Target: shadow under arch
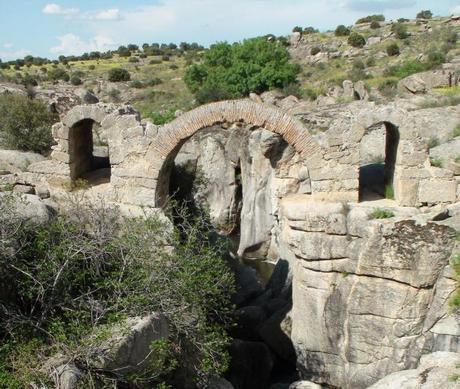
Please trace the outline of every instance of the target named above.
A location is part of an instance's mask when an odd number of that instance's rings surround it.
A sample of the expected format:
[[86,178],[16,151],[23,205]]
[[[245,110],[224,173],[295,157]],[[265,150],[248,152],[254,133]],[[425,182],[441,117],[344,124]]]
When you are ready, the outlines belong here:
[[96,150],[94,142],[94,138],[98,138],[95,133],[95,127],[99,124],[92,119],[87,118],[79,121],[72,125],[69,130],[69,156],[70,178],[74,182],[79,179],[85,179],[91,184],[110,182],[111,169],[110,158],[107,146],[100,147]]
[[263,128],[279,135],[302,156],[307,159],[322,152],[321,148],[303,124],[297,119],[276,107],[248,100],[234,100],[232,101],[223,101],[204,105],[186,113],[163,127],[150,146],[146,155],[150,165],[150,170],[156,183],[155,203],[157,207],[162,207],[168,199],[169,185],[169,179],[174,159],[185,141],[199,130],[221,124],[236,123],[243,123],[251,126]]
[[360,161],[359,178],[359,201],[374,200],[382,198],[389,198],[394,199],[394,188],[393,188],[395,169],[396,169],[398,149],[400,137],[399,128],[393,123],[386,121],[380,121],[366,128],[365,136],[370,134],[374,130],[380,127],[384,129],[384,136],[383,159],[379,161]]

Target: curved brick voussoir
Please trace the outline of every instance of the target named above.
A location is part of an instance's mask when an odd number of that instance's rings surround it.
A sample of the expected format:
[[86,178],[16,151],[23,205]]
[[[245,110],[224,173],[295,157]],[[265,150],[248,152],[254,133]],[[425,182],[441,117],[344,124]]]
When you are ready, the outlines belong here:
[[231,123],[242,122],[267,129],[280,135],[302,155],[306,156],[320,151],[320,147],[300,121],[276,108],[249,100],[235,100],[233,101],[225,101],[208,104],[186,113],[172,122],[164,126],[162,130],[152,144],[153,151],[158,157],[166,158],[185,140],[201,129],[225,122]]

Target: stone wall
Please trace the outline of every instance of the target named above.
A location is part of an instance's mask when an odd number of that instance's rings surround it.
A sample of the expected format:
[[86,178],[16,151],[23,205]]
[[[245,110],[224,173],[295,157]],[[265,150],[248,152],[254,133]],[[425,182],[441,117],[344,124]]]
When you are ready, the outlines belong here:
[[424,220],[419,224],[409,218],[407,213],[418,214],[416,209],[394,209],[396,216],[388,219],[376,220],[371,217],[374,208],[359,205],[349,206],[339,203],[316,203],[308,196],[289,196],[282,201],[280,213],[281,222],[280,255],[290,262],[293,274],[293,306],[290,315],[292,326],[290,337],[296,350],[298,366],[304,378],[345,388],[364,388],[392,372],[416,367],[422,354],[433,350],[460,352],[460,332],[459,317],[449,310],[448,299],[455,290],[456,283],[453,271],[448,265],[454,244],[455,230]]

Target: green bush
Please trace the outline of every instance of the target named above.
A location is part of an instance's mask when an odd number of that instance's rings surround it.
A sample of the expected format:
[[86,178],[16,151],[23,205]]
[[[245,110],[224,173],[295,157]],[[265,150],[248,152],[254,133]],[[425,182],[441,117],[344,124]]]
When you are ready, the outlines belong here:
[[[0,304],[2,311],[0,318],[0,382],[9,384],[8,388],[25,388],[36,382],[48,383],[41,369],[46,360],[57,355],[64,355],[77,365],[91,385],[81,387],[118,387],[117,383],[124,387],[155,387],[171,378],[170,374],[176,367],[188,366],[186,380],[205,388],[209,376],[222,374],[228,367],[229,358],[226,350],[229,342],[226,330],[231,324],[231,297],[235,290],[233,276],[224,258],[227,248],[224,242],[215,239],[205,217],[198,215],[174,229],[154,217],[136,219],[123,217],[117,209],[104,206],[85,206],[78,201],[72,204],[68,214],[57,215],[48,225],[22,223],[12,209],[8,198],[2,197],[0,211]],[[153,312],[162,312],[167,318],[170,325],[171,337],[151,344],[153,360],[135,375],[125,375],[108,367],[104,370],[96,369],[89,361],[94,359],[94,353],[109,336],[111,327],[122,325],[127,317],[144,316]]]
[[400,53],[400,49],[397,43],[393,43],[389,45],[388,45],[386,49],[386,51],[389,56],[398,56]]
[[391,98],[395,97],[397,90],[397,81],[393,79],[387,79],[383,81],[378,85],[378,90],[384,97]]
[[385,21],[385,19],[384,15],[380,14],[375,14],[377,15],[371,15],[361,18],[356,21],[356,24],[371,23],[375,21],[376,22],[381,22]]
[[311,48],[310,54],[313,56],[321,52],[321,48],[317,46],[315,46]]
[[48,78],[52,81],[56,81],[60,80],[68,82],[70,79],[70,77],[68,73],[62,68],[56,67],[58,68],[54,68],[49,71],[48,72]]
[[460,137],[460,123],[454,128],[453,133],[454,134],[452,134],[454,138],[456,137]]
[[443,163],[441,159],[437,158],[430,158],[430,162],[431,166],[440,168],[443,167]]
[[125,69],[121,68],[114,68],[109,71],[108,78],[109,81],[114,82],[129,81],[131,77],[129,72]]
[[348,42],[351,46],[360,48],[364,46],[366,43],[365,38],[361,35],[357,33],[353,32],[349,35]]
[[429,10],[421,10],[416,16],[417,19],[431,19],[433,15],[431,11]]
[[338,36],[346,36],[350,35],[350,29],[343,25],[338,25],[335,31],[335,35]]
[[175,119],[175,110],[172,109],[167,111],[161,112],[152,112],[149,116],[153,123],[157,125],[163,125]]
[[31,151],[45,154],[49,151],[53,141],[51,133],[51,125],[58,120],[57,116],[51,113],[42,101],[31,99],[23,95],[11,94],[4,94],[0,96],[0,137],[3,147],[27,151]]
[[70,80],[71,84],[75,86],[83,84],[82,83],[82,81],[80,77],[76,76],[72,76],[72,78]]
[[439,145],[440,143],[440,141],[438,137],[437,136],[433,136],[429,138],[427,142],[427,145],[429,149],[433,148]]
[[132,56],[134,57],[130,57],[128,60],[128,62],[133,63],[139,63],[140,61],[138,57]]
[[426,63],[426,67],[429,69],[433,69],[438,67],[444,63],[446,62],[446,58],[444,54],[440,52],[435,50],[431,50],[428,54]]
[[309,35],[308,34],[318,33],[319,31],[320,30],[313,28],[315,27],[308,26],[310,27],[306,27],[303,31],[303,34]]
[[379,22],[375,20],[373,20],[370,25],[370,28],[373,29],[379,29],[381,26]]
[[138,89],[141,89],[145,87],[146,86],[142,81],[138,80],[135,80],[130,83],[130,87]]
[[295,26],[292,31],[294,33],[296,33],[297,32],[302,34],[303,32],[303,28],[299,26]]
[[398,39],[405,39],[409,36],[408,33],[407,26],[404,24],[400,23],[396,23],[391,26],[391,30],[395,35]]
[[395,216],[394,212],[384,209],[379,208],[375,208],[371,215],[372,218],[375,219],[382,219],[391,218]]
[[385,76],[395,77],[401,79],[406,77],[412,74],[421,72],[426,70],[426,66],[421,62],[417,60],[407,60],[401,64],[388,67],[384,72]]
[[275,88],[282,88],[289,84],[297,82],[296,77],[299,71],[299,66],[290,63],[290,57],[285,47],[275,42],[270,42],[263,38],[255,38],[231,45],[225,42],[214,45],[205,53],[202,64],[195,64],[187,68],[185,79],[186,84],[199,103],[246,96],[251,92],[260,93]]
[[397,21],[399,23],[404,23],[409,22],[409,19],[405,18],[398,18]]

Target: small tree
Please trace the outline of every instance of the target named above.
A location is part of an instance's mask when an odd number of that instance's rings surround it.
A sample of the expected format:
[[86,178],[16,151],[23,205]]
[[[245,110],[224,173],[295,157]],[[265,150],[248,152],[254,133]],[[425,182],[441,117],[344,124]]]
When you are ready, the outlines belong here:
[[114,68],[109,71],[108,80],[112,82],[114,82],[129,81],[131,77],[130,78],[130,74],[126,69],[120,68]]
[[31,99],[25,96],[16,94],[4,94],[0,96],[0,136],[3,146],[12,149],[37,152],[45,154],[49,151],[52,143],[51,126],[58,118],[50,112],[42,101]]
[[297,26],[293,28],[292,32],[295,33],[297,32],[302,34],[303,30],[302,27],[298,26]]
[[335,31],[335,35],[338,36],[346,36],[350,35],[350,29],[343,25],[338,25]]
[[306,27],[303,31],[304,34],[309,34],[318,33],[319,31],[320,30],[313,28],[315,27],[308,26],[310,27]]
[[397,43],[393,43],[389,45],[388,45],[386,49],[387,54],[390,56],[396,56],[400,54],[400,49]]
[[431,11],[429,10],[421,10],[416,16],[417,19],[431,19],[433,15]]
[[385,19],[384,15],[380,14],[376,14],[378,15],[371,15],[361,18],[356,21],[356,24],[370,23],[374,21],[378,22],[382,22],[386,20]]
[[351,33],[348,39],[348,42],[351,46],[361,48],[366,44],[366,42],[365,38],[361,35],[357,33],[353,32],[354,33]]
[[395,35],[398,39],[405,39],[409,36],[407,30],[407,26],[404,24],[399,22],[392,25],[391,30]]

